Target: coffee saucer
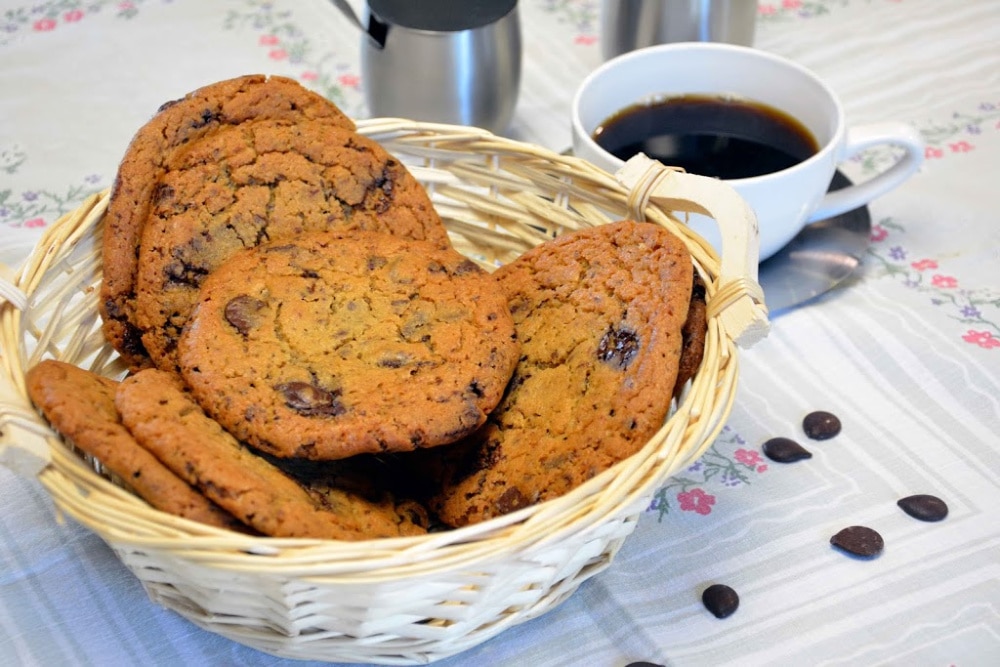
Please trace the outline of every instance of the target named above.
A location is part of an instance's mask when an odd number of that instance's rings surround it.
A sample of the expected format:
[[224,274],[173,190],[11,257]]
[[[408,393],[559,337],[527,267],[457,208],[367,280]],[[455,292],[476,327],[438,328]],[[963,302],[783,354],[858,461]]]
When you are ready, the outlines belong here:
[[[839,215],[812,223],[806,227],[783,248],[760,264],[758,281],[763,289],[770,317],[774,318],[823,294],[843,281],[855,271],[870,243],[871,217],[867,205]],[[850,180],[838,170],[831,181],[830,190],[836,190],[851,184]]]

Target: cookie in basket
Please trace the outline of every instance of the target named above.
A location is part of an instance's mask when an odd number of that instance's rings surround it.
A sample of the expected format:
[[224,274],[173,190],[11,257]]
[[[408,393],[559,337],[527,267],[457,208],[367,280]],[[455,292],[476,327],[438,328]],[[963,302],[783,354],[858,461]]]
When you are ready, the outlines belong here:
[[505,297],[489,274],[457,251],[377,232],[315,232],[245,250],[218,267],[201,285],[200,299],[177,349],[183,376],[205,410],[238,438],[267,453],[281,457],[339,459],[358,454],[410,450],[453,442],[479,427],[500,399],[517,360],[519,347]]
[[680,395],[688,381],[692,379],[699,368],[704,357],[707,328],[707,314],[706,291],[705,285],[701,277],[695,274],[692,287],[691,296],[687,317],[682,328],[682,349],[678,367],[678,373],[673,393],[675,397]]
[[25,377],[28,395],[56,430],[81,450],[97,459],[107,469],[118,477],[151,505],[165,512],[213,526],[246,531],[245,526],[189,485],[138,444],[122,423],[114,402],[118,382],[67,363],[55,360],[44,360],[29,369]]
[[663,228],[649,223],[618,222],[564,235],[532,249],[493,274],[507,296],[523,351],[505,397],[480,430],[461,442],[420,456],[428,476],[443,480],[429,505],[446,524],[462,527],[562,495],[640,449],[665,422],[677,376],[682,344],[681,328],[687,318],[693,280],[693,262],[683,242]]
[[160,177],[170,156],[175,149],[189,144],[217,128],[265,119],[294,123],[304,119],[317,119],[348,130],[354,130],[354,124],[335,104],[291,79],[275,76],[249,75],[210,84],[166,104],[134,135],[119,166],[104,222],[103,249],[104,272],[100,304],[106,337],[133,367],[148,365],[148,359],[130,319],[130,302],[134,289],[138,247],[143,227],[153,202]]
[[126,426],[139,442],[175,472],[218,504],[263,534],[276,537],[301,537],[344,540],[356,540],[424,534],[426,529],[413,521],[418,518],[407,506],[398,509],[392,502],[375,503],[350,492],[328,487],[322,495],[310,492],[266,460],[250,451],[203,412],[175,374],[155,369],[144,369],[124,380],[118,388],[115,403]]
[[175,153],[161,179],[159,194],[145,225],[140,248],[133,321],[142,332],[142,342],[158,368],[175,370],[175,344],[198,296],[200,282],[239,249],[295,237],[305,232],[331,229],[374,230],[450,248],[447,233],[421,184],[375,141],[326,123],[303,121],[291,126],[267,120],[223,128]]

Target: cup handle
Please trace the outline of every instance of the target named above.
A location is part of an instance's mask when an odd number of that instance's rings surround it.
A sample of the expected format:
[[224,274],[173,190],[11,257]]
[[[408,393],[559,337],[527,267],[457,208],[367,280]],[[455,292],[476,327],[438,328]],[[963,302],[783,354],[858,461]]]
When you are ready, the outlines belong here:
[[898,186],[918,170],[924,160],[925,146],[922,138],[913,127],[902,123],[879,123],[849,129],[839,162],[843,162],[869,148],[887,144],[903,148],[904,154],[888,169],[865,181],[826,194],[819,206],[807,219],[807,223],[832,217],[859,207],[868,203]]

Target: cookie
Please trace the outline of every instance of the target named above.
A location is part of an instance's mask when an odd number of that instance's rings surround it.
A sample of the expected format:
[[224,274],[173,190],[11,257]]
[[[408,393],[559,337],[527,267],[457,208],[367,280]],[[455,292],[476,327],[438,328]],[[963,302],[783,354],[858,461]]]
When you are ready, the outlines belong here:
[[376,232],[358,232],[342,235],[335,232],[308,233],[241,252],[216,269],[201,285],[200,299],[178,346],[181,373],[204,409],[241,440],[274,456],[337,460],[359,454],[410,450],[453,442],[479,427],[500,399],[517,360],[519,348],[507,302],[490,275],[456,251]]
[[138,495],[154,507],[168,513],[217,527],[246,530],[239,522],[184,481],[138,444],[122,423],[114,404],[117,382],[67,363],[54,360],[45,360],[32,367],[25,375],[29,396],[56,430],[81,450],[97,459],[106,469],[116,475]]
[[136,286],[134,322],[142,332],[142,342],[158,368],[176,369],[174,353],[177,339],[188,318],[202,280],[239,249],[298,236],[306,232],[331,229],[378,231],[449,247],[448,236],[425,191],[404,166],[372,140],[323,122],[303,121],[291,126],[269,120],[223,128],[174,154],[165,172],[142,237]]
[[276,76],[250,75],[211,84],[194,91],[180,99],[166,103],[133,137],[120,164],[106,212],[102,252],[104,272],[100,303],[105,336],[133,367],[148,365],[148,359],[130,319],[130,301],[134,288],[139,240],[163,169],[173,150],[191,143],[217,128],[265,119],[293,123],[306,119],[317,119],[351,131],[355,125],[335,104],[291,79]]
[[157,369],[145,369],[124,380],[117,390],[115,402],[125,424],[142,445],[154,453],[171,469],[218,504],[263,534],[276,537],[301,537],[342,540],[355,540],[423,534],[426,529],[414,523],[409,512],[400,512],[390,503],[373,503],[349,492],[332,489],[322,498],[312,494],[269,462],[248,450],[202,411],[184,387],[179,376]]
[[520,359],[504,398],[481,429],[460,443],[429,452],[421,463],[429,476],[443,481],[428,503],[447,525],[464,526],[560,496],[637,451],[665,424],[677,376],[682,344],[681,329],[688,315],[694,266],[683,242],[659,226],[647,223],[619,222],[568,234],[533,249],[493,273],[508,300],[522,347]]
[[707,315],[706,288],[701,278],[695,273],[687,317],[682,328],[682,349],[678,367],[678,373],[673,393],[675,397],[680,395],[688,381],[694,377],[704,357],[705,343],[707,335]]

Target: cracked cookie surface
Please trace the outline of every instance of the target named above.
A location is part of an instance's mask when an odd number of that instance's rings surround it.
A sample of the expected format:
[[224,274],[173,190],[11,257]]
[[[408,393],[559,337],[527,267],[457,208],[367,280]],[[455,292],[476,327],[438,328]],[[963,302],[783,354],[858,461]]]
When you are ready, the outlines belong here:
[[100,308],[105,336],[133,368],[149,366],[149,359],[131,319],[140,238],[158,182],[172,153],[220,127],[238,125],[249,121],[272,120],[290,124],[306,119],[321,121],[352,131],[355,125],[336,105],[292,79],[276,76],[248,75],[210,84],[189,93],[182,98],[164,104],[151,119],[136,132],[120,163],[105,216],[102,252],[104,272],[101,290]]
[[247,449],[203,412],[175,374],[155,369],[145,369],[124,380],[116,393],[115,402],[125,424],[140,442],[173,470],[221,506],[263,534],[278,537],[301,537],[348,540],[416,535],[426,532],[424,527],[413,522],[413,514],[408,508],[398,509],[390,502],[372,502],[352,493],[331,487],[321,496],[306,489],[266,460]]
[[143,231],[136,284],[135,318],[144,346],[158,368],[176,369],[175,345],[189,315],[202,281],[238,250],[296,236],[306,232],[332,229],[378,231],[448,247],[447,234],[425,191],[404,166],[374,141],[327,123],[303,121],[291,127],[271,120],[222,128],[174,154],[160,180],[152,209]]
[[114,402],[118,382],[64,362],[44,359],[26,372],[26,384],[30,397],[56,430],[83,451],[99,460],[105,468],[117,476],[152,506],[166,512],[212,526],[241,530],[246,530],[237,520],[184,481],[139,444],[123,424]]
[[449,525],[460,526],[488,519],[561,495],[641,449],[663,424],[668,414],[682,347],[682,326],[687,318],[693,280],[693,265],[687,249],[679,239],[661,227],[649,223],[619,222],[561,236],[533,249],[493,273],[507,297],[523,350],[507,392],[484,426],[461,442],[428,453],[420,458],[426,474],[444,480],[429,506]]
[[202,283],[200,300],[178,345],[181,372],[200,404],[230,432],[264,452],[280,457],[339,459],[358,454],[411,450],[455,441],[481,425],[501,397],[520,350],[505,298],[488,273],[454,250],[376,232],[315,232],[245,250],[229,259]]

